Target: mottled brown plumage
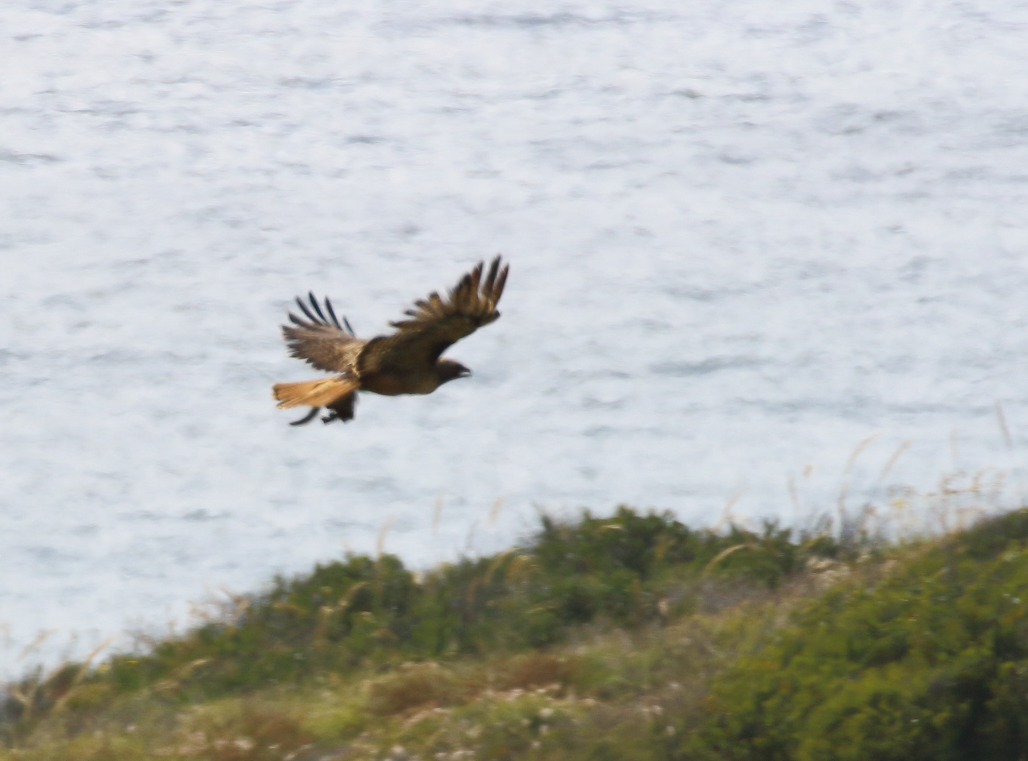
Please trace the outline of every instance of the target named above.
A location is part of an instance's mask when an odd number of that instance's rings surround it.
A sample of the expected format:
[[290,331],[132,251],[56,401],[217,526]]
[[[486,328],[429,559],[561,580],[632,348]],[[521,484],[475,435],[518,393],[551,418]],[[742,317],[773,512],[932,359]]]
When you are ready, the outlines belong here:
[[313,410],[292,425],[309,423],[323,406],[331,411],[322,421],[353,419],[357,391],[364,390],[384,395],[427,394],[450,380],[470,375],[470,371],[460,363],[439,357],[451,344],[499,318],[496,306],[503,292],[509,268],[497,255],[483,278],[484,263],[480,263],[450,290],[445,299],[433,292],[404,313],[408,318],[390,323],[396,330],[393,334],[362,340],[357,337],[344,316],[341,323],[327,297],[324,301],[324,310],[312,293],[308,295],[309,305],[296,298],[304,317],[288,314],[293,325],[283,326],[282,330],[292,356],[303,359],[317,369],[340,374],[331,377],[296,383],[276,384],[272,390],[280,408],[309,405]]

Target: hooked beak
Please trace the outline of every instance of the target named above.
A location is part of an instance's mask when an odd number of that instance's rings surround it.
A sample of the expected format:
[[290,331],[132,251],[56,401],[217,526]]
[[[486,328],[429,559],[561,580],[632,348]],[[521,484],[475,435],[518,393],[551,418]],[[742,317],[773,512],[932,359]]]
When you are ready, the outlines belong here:
[[458,373],[457,378],[463,378],[472,376],[472,371],[467,368],[462,368]]

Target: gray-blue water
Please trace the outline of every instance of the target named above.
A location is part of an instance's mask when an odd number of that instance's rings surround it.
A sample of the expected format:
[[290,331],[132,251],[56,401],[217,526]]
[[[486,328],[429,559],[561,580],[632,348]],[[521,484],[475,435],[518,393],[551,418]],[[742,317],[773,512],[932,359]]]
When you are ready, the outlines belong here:
[[[848,505],[887,504],[890,483],[930,492],[947,472],[1006,476],[993,503],[1019,501],[1028,436],[1028,4],[894,1],[643,0],[633,4],[463,1],[9,0],[0,9],[0,619],[9,627],[3,672],[88,647],[125,626],[159,629],[209,594],[257,589],[275,572],[298,572],[350,549],[371,552],[391,515],[384,547],[419,565],[512,543],[535,523],[535,510],[611,509],[619,502],[674,511],[692,524],[715,523],[732,495],[738,520],[833,511],[845,483]],[[452,284],[472,263],[501,251],[513,264],[500,320],[451,349],[476,374],[423,398],[362,397],[354,423],[291,429],[270,398],[271,383],[318,376],[285,354],[278,327],[296,293],[328,294],[364,337],[377,334],[415,298]],[[17,657],[37,631],[58,629],[39,653]],[[879,433],[847,467],[855,446]]]

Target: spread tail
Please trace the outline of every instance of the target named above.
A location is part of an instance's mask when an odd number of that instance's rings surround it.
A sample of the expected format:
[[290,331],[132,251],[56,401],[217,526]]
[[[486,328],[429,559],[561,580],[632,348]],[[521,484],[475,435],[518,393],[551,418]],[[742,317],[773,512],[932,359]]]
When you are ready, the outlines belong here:
[[356,380],[345,375],[314,380],[290,383],[281,383],[273,385],[273,394],[278,403],[278,408],[287,408],[304,405],[315,407],[330,406],[338,400],[356,390],[358,385]]

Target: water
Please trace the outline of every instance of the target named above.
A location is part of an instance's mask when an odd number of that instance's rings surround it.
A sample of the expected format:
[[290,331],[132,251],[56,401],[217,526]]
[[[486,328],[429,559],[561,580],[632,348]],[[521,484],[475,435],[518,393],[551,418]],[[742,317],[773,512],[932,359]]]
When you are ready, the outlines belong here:
[[[1028,223],[1028,90],[1024,41],[1028,4],[1001,0],[984,11],[960,2],[643,1],[629,5],[537,2],[168,2],[11,0],[0,8],[0,187],[0,332],[0,616],[10,634],[1,669],[16,673],[34,659],[83,652],[112,632],[184,622],[190,600],[259,588],[275,572],[298,572],[346,550],[373,552],[379,542],[415,565],[506,546],[532,527],[537,509],[610,511],[618,502],[670,510],[696,525],[716,522],[732,495],[738,520],[834,510],[844,483],[849,506],[887,499],[889,483],[928,491],[948,471],[1006,473],[1000,503],[1020,500],[1028,440]],[[450,350],[476,373],[425,398],[362,397],[353,424],[291,428],[269,398],[271,383],[317,376],[285,353],[277,330],[295,293],[329,294],[364,337],[376,334],[417,296],[451,285],[473,262],[500,251],[513,262],[501,320]],[[17,656],[38,631],[58,629],[38,654]],[[906,439],[911,442],[882,479],[887,462]],[[995,410],[999,402],[1011,436],[1006,443]],[[878,434],[847,467],[856,444]]]

